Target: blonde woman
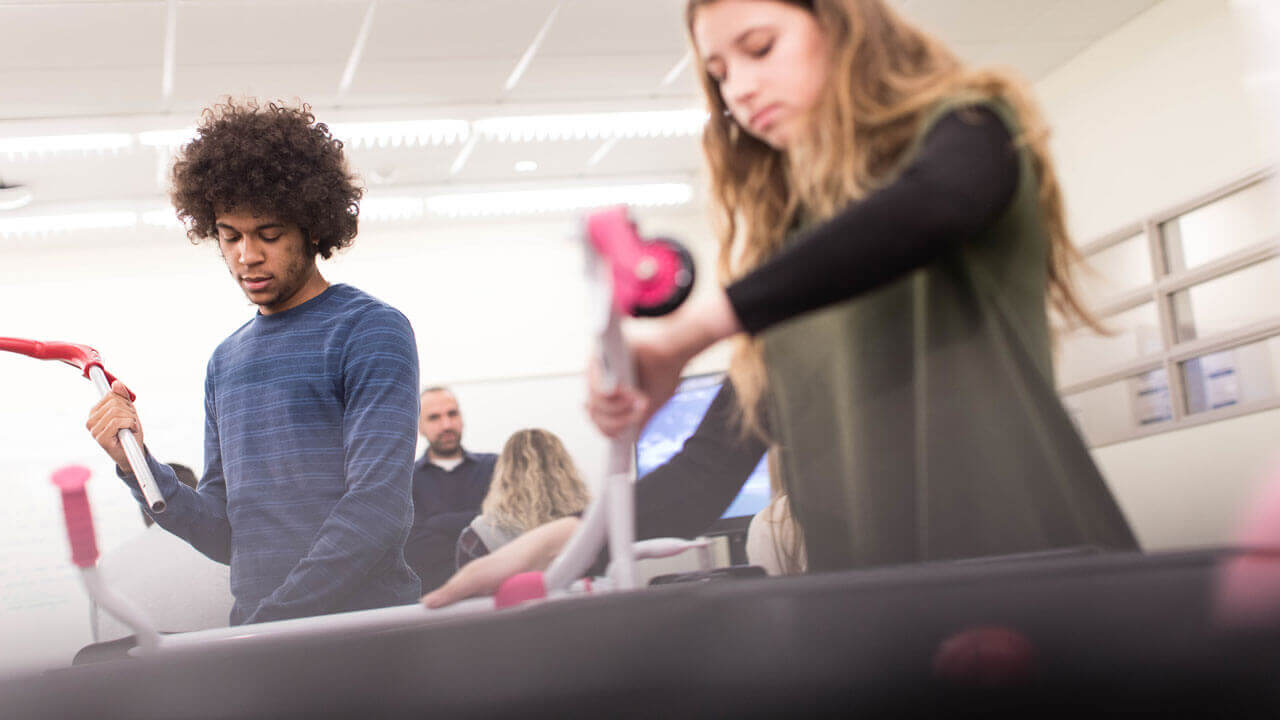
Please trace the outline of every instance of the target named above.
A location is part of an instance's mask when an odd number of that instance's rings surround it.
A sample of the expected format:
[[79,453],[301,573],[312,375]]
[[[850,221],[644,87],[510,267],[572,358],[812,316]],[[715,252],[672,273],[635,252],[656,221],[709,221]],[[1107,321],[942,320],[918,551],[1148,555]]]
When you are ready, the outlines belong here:
[[780,472],[777,464],[778,452],[768,453],[768,460],[771,500],[764,508],[754,515],[749,523],[745,544],[745,553],[749,564],[761,567],[770,575],[790,575],[804,573],[808,567],[803,542],[790,509],[789,499],[780,486]]
[[[641,535],[655,518],[646,507],[676,507],[671,498],[710,482],[731,499],[733,482],[691,468],[750,468],[771,443],[778,447],[781,477],[812,571],[1082,546],[1133,550],[1137,541],[1056,396],[1051,360],[1049,306],[1069,322],[1092,323],[1070,281],[1073,252],[1042,119],[1022,82],[1002,72],[968,67],[940,42],[905,20],[883,0],[689,0],[686,19],[710,113],[703,140],[720,234],[720,268],[725,287],[699,294],[630,346],[639,371],[637,387],[591,393],[588,409],[597,427],[610,436],[644,420],[670,396],[688,359],[720,339],[740,339],[728,382],[684,451],[640,482],[637,526]],[[489,589],[481,580],[548,559],[574,528],[570,519],[552,525],[503,557],[427,598],[430,605]],[[702,506],[664,524],[692,528],[708,519]]]
[[527,531],[562,517],[583,512],[588,502],[588,492],[571,457],[557,436],[543,429],[526,429],[515,432],[507,441],[497,460],[489,490],[481,506],[481,512],[460,535],[457,547],[457,567],[462,566],[499,548]]

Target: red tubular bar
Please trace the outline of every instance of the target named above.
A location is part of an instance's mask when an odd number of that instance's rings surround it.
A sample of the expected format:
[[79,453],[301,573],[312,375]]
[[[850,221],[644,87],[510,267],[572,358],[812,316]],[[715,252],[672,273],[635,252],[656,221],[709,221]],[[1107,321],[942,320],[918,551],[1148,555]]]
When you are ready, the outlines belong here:
[[[89,378],[89,368],[95,366],[102,370],[109,383],[114,383],[117,378],[107,371],[98,352],[93,348],[86,345],[56,341],[48,342],[17,338],[0,337],[0,351],[6,351],[24,355],[42,360],[58,360],[79,369],[85,378]],[[137,399],[131,391],[130,400]]]

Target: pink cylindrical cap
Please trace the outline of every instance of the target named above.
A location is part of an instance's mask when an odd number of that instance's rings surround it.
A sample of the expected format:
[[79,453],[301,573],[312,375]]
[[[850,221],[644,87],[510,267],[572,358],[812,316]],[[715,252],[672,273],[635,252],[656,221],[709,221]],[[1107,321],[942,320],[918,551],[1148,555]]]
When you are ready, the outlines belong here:
[[92,515],[85,490],[85,486],[91,474],[90,470],[82,466],[72,465],[57,470],[52,476],[52,483],[59,488],[62,494],[64,514],[73,563],[79,567],[85,568],[94,566],[98,557]]
[[534,571],[517,574],[504,581],[500,586],[495,596],[495,607],[499,609],[515,606],[528,601],[546,598],[546,588],[542,572]]

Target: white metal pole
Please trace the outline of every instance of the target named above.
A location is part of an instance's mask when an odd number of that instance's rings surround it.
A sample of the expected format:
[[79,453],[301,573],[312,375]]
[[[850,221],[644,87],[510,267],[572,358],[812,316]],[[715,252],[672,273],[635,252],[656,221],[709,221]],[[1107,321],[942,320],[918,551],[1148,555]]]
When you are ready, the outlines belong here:
[[490,596],[465,600],[443,608],[429,609],[419,603],[368,610],[300,618],[168,635],[161,637],[156,651],[165,654],[184,651],[202,651],[225,646],[244,647],[278,643],[293,639],[322,636],[334,633],[379,631],[426,626],[437,622],[494,610],[494,600]]
[[160,635],[138,608],[121,596],[113,592],[103,581],[96,567],[83,567],[81,571],[81,579],[88,593],[97,605],[134,630],[141,653],[152,651],[160,644]]

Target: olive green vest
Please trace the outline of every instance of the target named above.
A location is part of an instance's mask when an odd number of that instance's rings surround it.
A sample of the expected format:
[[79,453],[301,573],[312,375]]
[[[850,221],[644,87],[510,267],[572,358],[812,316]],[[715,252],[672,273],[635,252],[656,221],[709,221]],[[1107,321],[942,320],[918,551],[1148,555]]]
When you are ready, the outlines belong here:
[[[782,480],[805,536],[810,569],[820,571],[872,565],[1026,552],[1087,545],[1110,549],[1136,549],[1136,540],[1054,390],[1046,307],[1048,236],[1039,207],[1037,178],[1028,150],[1020,150],[1019,184],[1008,208],[988,229],[921,269],[869,293],[775,326],[761,335],[769,374],[768,409]],[[958,97],[929,113],[898,167],[910,164],[932,126],[951,110],[976,103],[992,108],[1018,137],[1016,117],[1006,104]]]

